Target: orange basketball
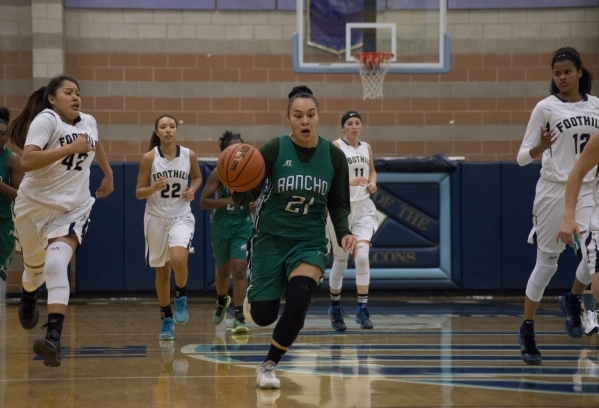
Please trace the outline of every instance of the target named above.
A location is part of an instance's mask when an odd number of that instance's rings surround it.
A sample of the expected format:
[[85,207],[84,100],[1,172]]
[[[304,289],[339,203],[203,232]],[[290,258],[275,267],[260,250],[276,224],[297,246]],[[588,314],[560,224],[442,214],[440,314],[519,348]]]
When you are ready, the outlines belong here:
[[220,181],[226,186],[237,192],[246,192],[256,187],[263,179],[265,172],[265,164],[262,156],[259,150],[250,145],[241,143],[237,143],[228,147],[221,152],[217,164],[217,169]]

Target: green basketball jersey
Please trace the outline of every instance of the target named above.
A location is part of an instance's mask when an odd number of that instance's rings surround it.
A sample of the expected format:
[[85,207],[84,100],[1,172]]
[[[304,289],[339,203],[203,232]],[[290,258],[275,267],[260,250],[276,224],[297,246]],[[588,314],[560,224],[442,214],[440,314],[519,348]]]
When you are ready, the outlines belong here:
[[[228,217],[243,218],[249,216],[250,212],[249,209],[249,205],[239,205],[229,204],[229,205],[220,207],[213,210],[211,215],[211,219],[216,216],[218,217],[223,216]],[[223,185],[221,183],[215,192],[215,198],[217,199],[230,197],[229,190]]]
[[[6,184],[11,186],[11,175],[8,163],[9,156],[11,155],[11,151],[5,148],[0,153],[0,180]],[[0,194],[0,219],[4,220],[8,219],[12,220],[12,201],[8,198],[2,194]]]
[[331,162],[330,149],[330,141],[320,137],[314,154],[308,163],[301,163],[289,135],[283,135],[279,137],[280,146],[278,155],[268,179],[264,197],[259,201],[257,229],[276,236],[300,240],[311,239],[317,236],[324,236],[326,223],[326,208],[329,192],[334,174],[334,168]]

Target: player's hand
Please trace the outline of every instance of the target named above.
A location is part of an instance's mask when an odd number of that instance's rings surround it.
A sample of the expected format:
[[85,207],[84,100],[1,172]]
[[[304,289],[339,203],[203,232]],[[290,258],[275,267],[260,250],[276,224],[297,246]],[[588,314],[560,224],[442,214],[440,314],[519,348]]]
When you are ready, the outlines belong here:
[[182,196],[185,200],[185,201],[189,202],[193,201],[194,197],[194,192],[187,186]]
[[368,182],[367,187],[368,192],[371,194],[373,194],[377,192],[377,187],[376,183],[370,182]]
[[255,213],[257,208],[257,201],[252,201],[254,202],[250,202],[249,207],[249,209],[251,213]]
[[167,184],[168,178],[164,176],[162,176],[157,180],[153,186],[155,192],[156,191],[161,191],[166,189],[167,188]]
[[355,259],[357,252],[357,240],[355,236],[351,235],[346,235],[342,238],[341,243],[342,249],[347,253],[349,252]]
[[113,192],[114,187],[113,183],[113,179],[111,178],[104,177],[100,186],[96,192],[95,193],[96,198],[100,199],[106,197]]
[[73,153],[87,153],[96,149],[90,144],[87,133],[83,133],[77,137],[74,142],[70,144],[71,150],[72,148]]
[[539,145],[543,147],[544,151],[545,150],[549,148],[554,144],[557,139],[557,134],[555,130],[556,129],[551,129],[548,131],[545,127],[541,126],[540,127],[540,136]]
[[368,184],[368,180],[364,177],[352,177],[354,178],[350,178],[349,181],[350,186],[365,186]]
[[556,242],[562,241],[570,246],[574,245],[572,244],[573,234],[575,234],[580,238],[582,238],[582,235],[580,231],[577,223],[575,219],[564,219],[561,225],[558,233],[556,238]]

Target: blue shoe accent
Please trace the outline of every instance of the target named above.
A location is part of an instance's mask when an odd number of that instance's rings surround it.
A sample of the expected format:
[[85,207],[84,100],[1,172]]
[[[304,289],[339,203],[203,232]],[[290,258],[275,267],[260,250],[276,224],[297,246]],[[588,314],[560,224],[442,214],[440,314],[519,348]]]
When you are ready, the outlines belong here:
[[347,328],[343,320],[343,316],[344,312],[340,307],[336,308],[331,305],[328,310],[328,314],[331,320],[331,325],[334,330],[341,332],[345,331]]
[[171,318],[167,317],[162,320],[161,332],[159,336],[160,341],[161,340],[174,340],[174,322],[173,318]]
[[522,359],[526,364],[533,365],[540,365],[542,362],[542,357],[536,345],[535,333],[523,332],[521,328],[518,334],[518,342],[520,346],[521,350]]
[[573,338],[579,338],[583,336],[584,332],[582,324],[582,312],[581,301],[579,297],[568,293],[559,299],[559,308],[566,317],[564,325],[565,330],[568,335]]
[[175,308],[174,319],[175,323],[180,324],[184,324],[188,322],[189,317],[187,309],[187,300],[186,296],[182,296],[175,299]]
[[366,307],[362,308],[359,304],[357,307],[356,315],[355,319],[356,323],[359,323],[361,328],[364,329],[373,329],[373,325],[369,318],[369,312],[367,308]]

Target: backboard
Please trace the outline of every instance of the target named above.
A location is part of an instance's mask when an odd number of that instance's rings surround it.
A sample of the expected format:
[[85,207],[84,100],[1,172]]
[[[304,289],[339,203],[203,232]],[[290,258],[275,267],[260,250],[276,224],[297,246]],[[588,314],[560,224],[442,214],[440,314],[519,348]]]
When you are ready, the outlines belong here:
[[446,21],[447,0],[296,0],[297,31],[292,40],[293,64],[296,73],[358,73],[358,66],[353,54],[360,52],[383,52],[394,54],[388,73],[449,73],[450,61],[450,37],[445,31]]

